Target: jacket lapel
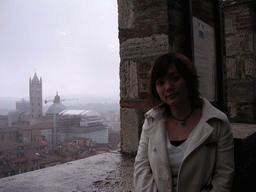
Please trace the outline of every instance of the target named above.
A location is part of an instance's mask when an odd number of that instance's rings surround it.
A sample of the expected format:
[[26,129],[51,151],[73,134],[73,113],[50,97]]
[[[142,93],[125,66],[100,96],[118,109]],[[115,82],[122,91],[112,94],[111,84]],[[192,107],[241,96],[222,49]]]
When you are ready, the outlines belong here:
[[169,163],[167,151],[166,135],[165,124],[165,120],[166,119],[162,118],[150,125],[149,129],[146,130],[150,142],[153,146],[153,150],[156,150],[159,155],[160,159],[161,159],[163,164],[169,169]]
[[193,151],[198,147],[210,136],[214,129],[214,128],[210,126],[207,122],[201,120],[194,130],[191,136],[191,140],[190,141],[188,147],[186,151],[183,159],[184,159]]

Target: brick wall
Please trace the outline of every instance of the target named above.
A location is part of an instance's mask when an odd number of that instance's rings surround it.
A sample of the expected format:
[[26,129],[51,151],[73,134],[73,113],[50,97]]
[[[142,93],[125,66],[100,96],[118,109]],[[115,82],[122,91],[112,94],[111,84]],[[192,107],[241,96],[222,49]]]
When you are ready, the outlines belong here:
[[241,3],[235,4],[231,6],[226,6],[224,10],[225,30],[226,52],[227,83],[228,114],[230,118],[231,122],[248,123],[255,123],[255,96],[256,92],[255,85],[256,81],[255,66],[255,47],[254,43],[255,39],[255,6],[249,1],[246,3]]

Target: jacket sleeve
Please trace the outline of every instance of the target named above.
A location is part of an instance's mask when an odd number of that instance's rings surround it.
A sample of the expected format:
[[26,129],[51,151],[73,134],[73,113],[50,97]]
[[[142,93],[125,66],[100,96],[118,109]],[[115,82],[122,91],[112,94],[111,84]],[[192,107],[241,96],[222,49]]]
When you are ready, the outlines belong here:
[[[144,128],[141,135],[141,138],[139,144],[137,155],[135,159],[134,181],[135,192],[155,192],[158,190],[157,189],[153,176],[148,156],[148,146],[149,140],[145,135]],[[145,121],[144,126],[146,122],[147,121]]]
[[233,136],[230,124],[225,122],[220,122],[218,123],[217,124],[217,131],[218,129],[217,138],[216,159],[215,171],[214,169],[213,174],[213,175],[211,183],[213,188],[209,191],[216,192],[226,192],[231,191],[232,184],[234,172],[234,149]]

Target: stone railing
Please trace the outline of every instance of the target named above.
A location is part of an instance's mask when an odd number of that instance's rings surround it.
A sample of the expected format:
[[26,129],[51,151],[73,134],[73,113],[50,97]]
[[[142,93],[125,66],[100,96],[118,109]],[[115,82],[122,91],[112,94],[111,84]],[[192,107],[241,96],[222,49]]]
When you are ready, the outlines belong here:
[[19,191],[20,192],[87,192],[116,191],[125,192],[134,191],[133,186],[133,168],[134,158],[129,157],[122,155],[118,152],[110,152],[67,163],[48,168],[25,173],[5,178],[0,179],[0,191],[13,192]]

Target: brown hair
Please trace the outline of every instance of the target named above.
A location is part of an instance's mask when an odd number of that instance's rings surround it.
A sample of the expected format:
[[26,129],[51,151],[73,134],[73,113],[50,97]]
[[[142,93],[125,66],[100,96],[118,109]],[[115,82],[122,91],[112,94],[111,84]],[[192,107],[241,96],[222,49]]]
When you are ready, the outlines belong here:
[[149,78],[149,94],[151,101],[153,107],[159,106],[162,102],[156,90],[156,81],[159,79],[163,78],[167,75],[169,68],[172,64],[174,64],[178,72],[185,80],[188,91],[188,95],[191,106],[194,109],[203,107],[202,106],[202,101],[200,97],[199,88],[199,76],[198,78],[196,67],[192,64],[188,58],[180,54],[175,53],[171,52],[173,53],[168,53],[161,56],[157,59],[155,63],[152,67],[150,71],[148,76]]

